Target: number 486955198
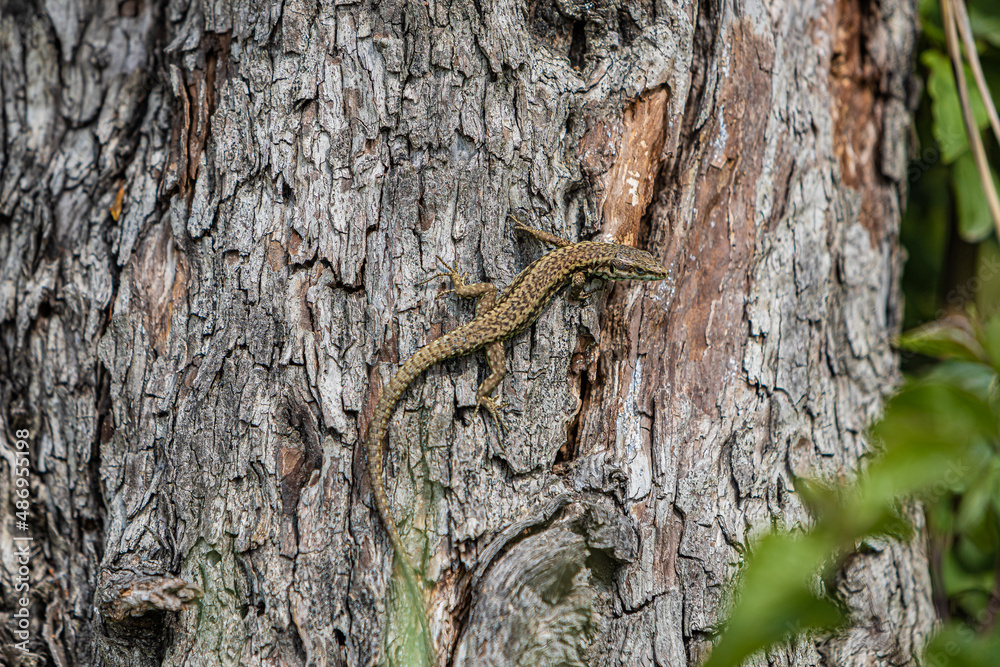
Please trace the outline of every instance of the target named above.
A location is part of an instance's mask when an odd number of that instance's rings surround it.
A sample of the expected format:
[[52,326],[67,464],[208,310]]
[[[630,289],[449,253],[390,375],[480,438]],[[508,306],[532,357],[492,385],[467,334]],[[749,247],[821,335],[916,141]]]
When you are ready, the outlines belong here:
[[30,434],[28,430],[22,429],[15,432],[16,440],[15,445],[16,451],[15,468],[14,472],[15,476],[16,497],[15,506],[17,510],[16,515],[19,523],[28,521],[30,504],[29,497],[30,493],[28,449],[30,445],[27,439]]

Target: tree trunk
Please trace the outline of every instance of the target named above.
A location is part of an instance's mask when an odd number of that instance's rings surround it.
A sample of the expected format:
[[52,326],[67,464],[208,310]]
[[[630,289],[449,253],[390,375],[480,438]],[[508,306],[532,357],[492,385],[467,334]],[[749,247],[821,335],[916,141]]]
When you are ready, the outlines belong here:
[[[436,255],[477,279],[503,286],[545,249],[513,231],[508,212],[527,210],[534,225],[574,240],[611,240],[647,248],[673,270],[668,281],[611,285],[582,305],[558,297],[533,328],[506,343],[505,433],[474,413],[476,388],[489,371],[482,353],[436,365],[405,394],[391,424],[385,470],[389,502],[408,549],[428,585],[426,603],[440,664],[695,665],[708,653],[744,548],[772,524],[796,528],[809,522],[793,480],[850,476],[869,449],[863,430],[899,376],[889,341],[900,323],[898,224],[903,197],[916,17],[908,2],[805,3],[532,2],[203,2],[0,1],[0,86],[3,90],[0,167],[0,402],[3,432],[3,608],[9,629],[18,612],[16,537],[30,537],[30,654],[59,665],[261,664],[360,665],[405,661],[389,543],[373,505],[362,440],[371,410],[393,371],[419,347],[474,316],[472,305],[440,292]],[[772,665],[912,664],[934,622],[922,539],[883,543],[853,557],[837,583],[856,625],[833,639],[805,638],[769,655]],[[16,524],[17,439],[27,444],[31,484],[31,525]],[[6,660],[28,659],[10,636]]]

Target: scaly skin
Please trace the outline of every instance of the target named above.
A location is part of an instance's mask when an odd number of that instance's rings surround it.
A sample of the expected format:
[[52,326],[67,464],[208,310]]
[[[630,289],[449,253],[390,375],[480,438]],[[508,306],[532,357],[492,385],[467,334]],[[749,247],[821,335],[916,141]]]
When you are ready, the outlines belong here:
[[477,391],[477,409],[483,406],[502,427],[498,409],[490,396],[507,373],[502,342],[531,326],[557,291],[572,283],[571,299],[586,297],[582,290],[588,278],[595,277],[611,280],[662,280],[669,272],[650,253],[628,246],[610,243],[586,242],[574,243],[518,223],[517,228],[558,247],[530,264],[498,298],[495,286],[485,283],[466,285],[462,276],[452,268],[431,278],[443,275],[453,279],[455,293],[459,296],[478,299],[475,318],[423,347],[404,363],[392,378],[376,405],[369,427],[366,444],[368,467],[377,509],[409,583],[415,586],[415,572],[404,550],[396,524],[390,512],[384,484],[381,446],[391,417],[404,392],[417,377],[434,364],[486,348],[492,372]]

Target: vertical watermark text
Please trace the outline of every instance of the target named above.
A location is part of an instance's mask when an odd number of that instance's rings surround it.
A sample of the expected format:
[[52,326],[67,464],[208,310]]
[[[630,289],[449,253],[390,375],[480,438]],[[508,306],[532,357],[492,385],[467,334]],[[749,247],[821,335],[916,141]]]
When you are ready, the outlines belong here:
[[14,445],[15,459],[14,476],[14,524],[12,532],[17,565],[17,571],[14,577],[15,609],[13,616],[13,634],[16,639],[15,646],[23,652],[28,652],[28,645],[30,638],[30,566],[32,539],[30,532],[31,505],[30,490],[30,432],[22,428],[14,433],[16,439]]

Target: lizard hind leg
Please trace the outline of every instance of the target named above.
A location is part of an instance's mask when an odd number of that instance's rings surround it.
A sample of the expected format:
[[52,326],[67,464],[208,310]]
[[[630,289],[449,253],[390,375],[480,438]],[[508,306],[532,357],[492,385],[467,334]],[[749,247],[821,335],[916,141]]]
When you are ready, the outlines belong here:
[[489,376],[483,382],[477,391],[476,416],[480,408],[486,409],[501,431],[507,432],[506,426],[500,414],[500,409],[504,404],[497,404],[491,396],[498,387],[507,373],[504,349],[502,343],[498,341],[489,345],[486,350],[491,372]]

